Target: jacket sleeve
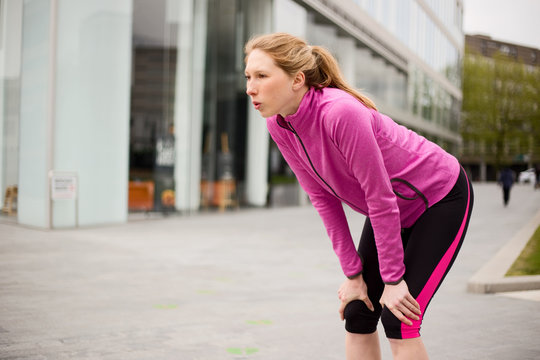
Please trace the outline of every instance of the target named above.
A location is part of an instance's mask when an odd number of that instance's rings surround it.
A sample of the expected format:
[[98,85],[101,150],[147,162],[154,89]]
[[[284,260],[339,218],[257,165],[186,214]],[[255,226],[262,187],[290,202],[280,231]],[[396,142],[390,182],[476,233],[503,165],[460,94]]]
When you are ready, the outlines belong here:
[[364,192],[368,210],[368,214],[373,228],[378,255],[380,273],[384,283],[391,284],[399,282],[402,278],[405,271],[403,260],[404,255],[401,237],[401,228],[400,215],[396,197],[393,192],[389,176],[385,167],[384,160],[375,135],[377,125],[376,119],[377,113],[368,109],[356,100],[335,102],[328,116],[335,117],[328,122],[330,135],[347,163],[349,170],[357,180]]
[[322,220],[344,273],[348,277],[353,277],[362,273],[362,263],[355,247],[341,201],[331,194],[320,185],[304,167],[295,154],[283,143],[276,137],[272,136],[283,156],[295,174],[300,184],[309,197],[313,205],[319,214]]

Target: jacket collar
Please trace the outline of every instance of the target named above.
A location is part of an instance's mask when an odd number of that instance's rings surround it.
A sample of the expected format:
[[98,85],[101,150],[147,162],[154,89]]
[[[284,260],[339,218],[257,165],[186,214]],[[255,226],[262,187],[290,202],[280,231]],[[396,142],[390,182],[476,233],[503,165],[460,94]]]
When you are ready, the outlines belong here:
[[295,128],[301,128],[305,122],[304,120],[309,117],[310,112],[315,108],[313,106],[316,95],[315,93],[316,91],[314,87],[310,87],[310,88],[304,95],[301,101],[297,111],[293,114],[289,115],[284,118],[279,114],[276,115],[276,120],[279,126],[284,128],[289,129],[288,122]]

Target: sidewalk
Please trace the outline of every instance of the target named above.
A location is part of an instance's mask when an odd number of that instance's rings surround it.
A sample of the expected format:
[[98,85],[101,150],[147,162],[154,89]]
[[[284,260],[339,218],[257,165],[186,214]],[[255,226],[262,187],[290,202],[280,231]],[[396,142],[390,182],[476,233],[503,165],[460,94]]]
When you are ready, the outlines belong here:
[[[337,290],[344,278],[320,220],[311,206],[276,209],[239,210],[223,214],[201,214],[131,222],[127,224],[74,230],[40,231],[0,222],[0,359],[147,360],[205,360],[238,359],[282,360],[297,359],[323,360],[344,359],[343,325],[338,316]],[[538,359],[540,355],[540,297],[534,292],[507,295],[467,293],[467,283],[540,209],[540,193],[529,186],[513,187],[509,207],[503,208],[500,189],[495,184],[475,184],[475,206],[468,235],[452,270],[431,303],[421,332],[432,360],[470,359],[479,360]],[[363,221],[361,216],[349,213],[353,237],[359,237]],[[391,359],[388,343],[382,339],[383,359]]]

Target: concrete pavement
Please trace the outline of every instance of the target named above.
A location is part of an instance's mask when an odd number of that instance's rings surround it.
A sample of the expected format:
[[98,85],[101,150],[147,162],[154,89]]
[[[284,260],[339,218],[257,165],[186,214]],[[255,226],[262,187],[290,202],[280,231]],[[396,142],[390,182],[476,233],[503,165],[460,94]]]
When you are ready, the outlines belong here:
[[[337,289],[344,278],[318,216],[310,206],[278,209],[239,210],[221,214],[200,214],[130,222],[126,224],[70,230],[45,231],[29,229],[4,222],[0,222],[0,359],[75,359],[86,360],[147,359],[170,360],[271,359],[344,359],[343,325],[338,316]],[[529,186],[514,186],[509,206],[504,209],[500,189],[494,184],[475,184],[475,206],[468,235],[452,270],[431,303],[425,319],[422,334],[431,359],[501,359],[540,359],[540,299],[535,292],[513,293],[509,296],[467,293],[467,281],[540,211],[540,193]],[[352,234],[358,239],[364,217],[348,212]],[[388,343],[382,339],[383,359],[391,359]]]

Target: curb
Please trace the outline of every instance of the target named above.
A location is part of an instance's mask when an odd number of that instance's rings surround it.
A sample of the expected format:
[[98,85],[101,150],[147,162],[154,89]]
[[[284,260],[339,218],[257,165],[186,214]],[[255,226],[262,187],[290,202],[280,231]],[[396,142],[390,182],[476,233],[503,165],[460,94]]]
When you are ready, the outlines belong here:
[[469,279],[467,286],[467,291],[473,293],[490,293],[535,290],[540,289],[540,275],[524,276],[512,276],[506,277],[505,274],[519,255],[536,229],[540,224],[540,210],[536,215],[506,244],[497,252],[495,256]]

